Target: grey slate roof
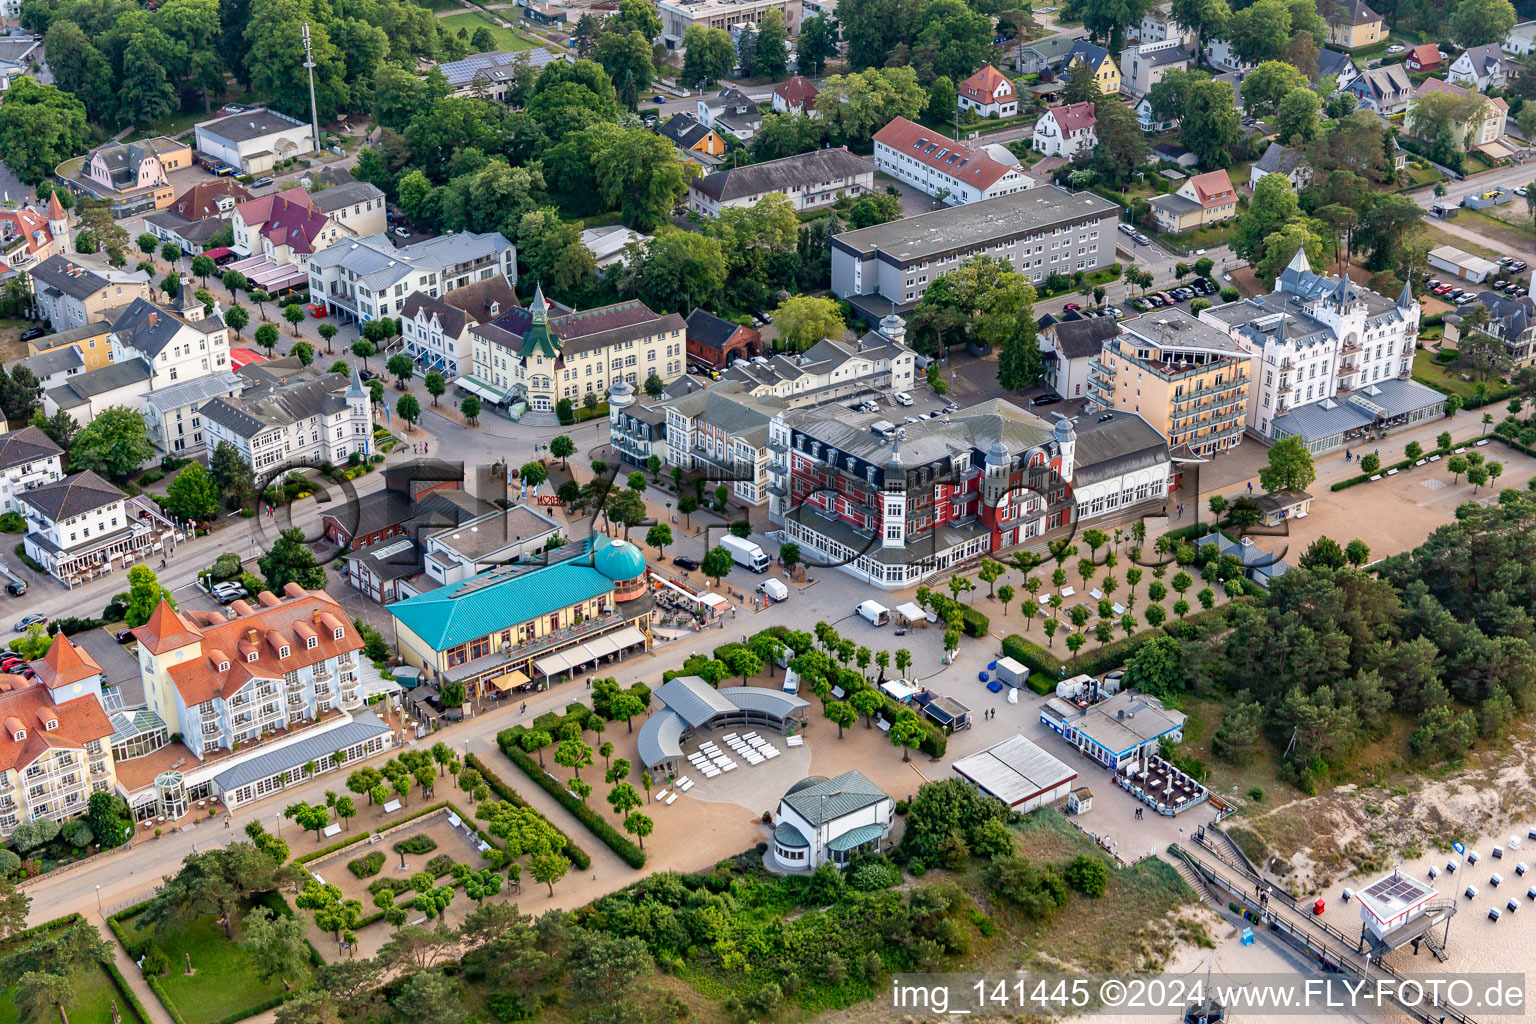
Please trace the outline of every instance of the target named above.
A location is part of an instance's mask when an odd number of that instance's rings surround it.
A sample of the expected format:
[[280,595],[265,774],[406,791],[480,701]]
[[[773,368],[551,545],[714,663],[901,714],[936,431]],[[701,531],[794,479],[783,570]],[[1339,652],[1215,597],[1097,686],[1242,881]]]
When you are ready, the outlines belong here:
[[441,271],[456,264],[471,262],[493,252],[499,258],[511,244],[501,233],[478,233],[466,231],[414,243],[397,249],[383,233],[342,240],[310,256],[306,262],[312,271],[340,267],[356,274],[361,284],[375,293],[421,269]]
[[224,370],[172,384],[149,392],[143,396],[145,404],[164,414],[189,405],[199,407],[211,399],[242,390],[248,383],[247,379],[232,371]]
[[148,381],[152,375],[149,365],[139,358],[133,358],[68,378],[64,383],[47,391],[49,398],[62,408],[75,408],[85,404],[93,397],[123,388]]
[[1347,23],[1355,25],[1365,24],[1381,20],[1381,17],[1362,0],[1343,0],[1336,9],[1334,16],[1330,20],[1336,23]]
[[1064,358],[1071,359],[1097,356],[1101,352],[1104,341],[1116,336],[1120,333],[1119,325],[1111,316],[1057,321],[1053,328],[1056,349]]
[[1074,457],[1073,485],[1081,486],[1112,478],[1121,474],[1166,463],[1168,459],[1166,440],[1149,424],[1135,413],[1115,412],[1111,419],[1101,421],[1096,417],[1081,417],[1076,428],[1077,441]]
[[1297,166],[1304,162],[1302,154],[1276,142],[1271,142],[1263,155],[1255,165],[1257,169],[1265,173],[1277,173],[1289,176]]
[[1350,395],[1349,400],[1351,404],[1365,407],[1383,417],[1390,418],[1443,404],[1445,398],[1443,394],[1415,381],[1390,378],[1363,385]]
[[288,771],[296,769],[309,762],[389,732],[389,728],[370,711],[364,711],[354,716],[351,721],[334,728],[317,732],[292,744],[234,765],[214,777],[214,783],[222,793]]
[[1076,59],[1082,59],[1092,68],[1097,69],[1110,54],[1107,50],[1084,39],[1077,39],[1063,62],[1063,67],[1069,67]]
[[1168,48],[1138,55],[1139,61],[1146,66],[1154,68],[1182,62],[1189,62],[1192,58],[1192,54],[1180,47]]
[[1318,52],[1318,65],[1319,75],[1339,75],[1347,69],[1358,70],[1351,55],[1326,48],[1321,48]]
[[49,348],[99,336],[110,331],[110,323],[105,320],[97,320],[79,327],[60,331],[35,340],[35,344],[40,348]]
[[675,115],[658,129],[658,133],[681,148],[690,149],[709,134],[710,129],[688,113],[680,113]]
[[408,296],[401,308],[400,314],[402,319],[414,321],[424,310],[429,317],[436,316],[440,323],[445,337],[457,339],[461,336],[467,325],[468,320],[463,311],[449,305],[441,299],[416,290]]
[[370,182],[354,181],[315,192],[310,194],[310,202],[313,207],[328,215],[344,207],[373,200],[380,200],[384,198],[384,193]]
[[[905,426],[907,438],[898,442],[888,441],[872,431],[873,424],[889,415],[884,413],[856,413],[836,403],[786,414],[790,426],[841,452],[878,467],[887,466],[893,459],[893,446],[899,444],[901,462],[908,467],[949,459],[961,451],[984,454],[1000,439],[1014,455],[1051,440],[1054,429],[1037,416],[1003,399],[992,399],[950,415],[949,420],[929,419]],[[981,460],[973,457],[971,465],[979,465]]]
[[126,494],[90,470],[64,477],[61,481],[19,493],[16,497],[40,511],[50,521],[57,522],[90,512],[126,498]]
[[1487,75],[1503,63],[1504,58],[1499,44],[1493,43],[1470,48],[1462,55],[1470,60],[1474,73],[1480,76]]
[[786,794],[781,800],[815,828],[891,798],[858,770],[852,770],[836,777]]
[[201,408],[204,418],[225,427],[239,436],[249,439],[267,430],[316,416],[333,414],[346,408],[345,391],[350,383],[346,375],[326,373],[318,376],[302,375],[256,387],[235,398],[214,398]]
[[[84,299],[105,287],[109,281],[93,271],[69,260],[64,255],[55,255],[33,267],[29,272],[35,282],[56,289],[66,295],[79,299]],[[70,271],[78,267],[84,272],[77,275]]]
[[676,677],[662,685],[654,694],[668,708],[683,718],[690,727],[698,727],[708,722],[716,715],[733,711],[736,706],[721,692],[697,676]]
[[812,186],[874,172],[874,165],[840,148],[828,148],[755,164],[717,171],[693,182],[692,188],[718,202],[722,202],[761,195],[775,191],[788,193],[793,186]]
[[10,367],[25,366],[40,380],[44,380],[56,373],[65,373],[83,366],[83,358],[77,345],[71,345],[54,348],[13,362]]
[[138,297],[125,308],[113,322],[112,332],[120,342],[154,360],[185,326],[206,335],[225,328],[220,316],[208,317],[195,321],[185,319],[179,314]]
[[32,425],[0,435],[0,471],[62,454],[63,450],[42,431]]
[[687,339],[712,349],[717,352],[721,351],[734,333],[742,329],[739,325],[723,319],[702,308],[698,308],[689,314],[686,321],[686,335]]
[[298,127],[306,127],[302,122],[267,109],[259,109],[238,114],[234,114],[198,125],[200,129],[221,139],[236,143],[259,138]]

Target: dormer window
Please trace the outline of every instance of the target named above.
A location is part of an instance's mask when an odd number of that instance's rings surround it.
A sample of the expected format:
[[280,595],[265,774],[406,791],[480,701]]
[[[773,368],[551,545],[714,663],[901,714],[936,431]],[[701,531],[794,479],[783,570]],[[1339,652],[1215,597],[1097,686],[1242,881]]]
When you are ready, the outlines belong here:
[[225,660],[218,663],[218,671],[223,672],[229,671],[231,663]]
[[341,627],[336,627],[333,632],[333,639],[338,641],[344,639],[344,629]]
[[291,654],[291,647],[285,644],[279,648],[278,655],[280,659],[288,658]]
[[255,662],[258,657],[258,653],[256,650],[252,650],[247,653],[246,659],[248,663]]
[[52,731],[56,729],[58,725],[58,719],[49,719],[45,721],[45,731]]
[[13,732],[13,741],[19,742],[24,741],[27,737],[27,733],[25,729],[18,729]]
[[306,649],[315,649],[318,645],[318,637],[311,635],[306,638]]

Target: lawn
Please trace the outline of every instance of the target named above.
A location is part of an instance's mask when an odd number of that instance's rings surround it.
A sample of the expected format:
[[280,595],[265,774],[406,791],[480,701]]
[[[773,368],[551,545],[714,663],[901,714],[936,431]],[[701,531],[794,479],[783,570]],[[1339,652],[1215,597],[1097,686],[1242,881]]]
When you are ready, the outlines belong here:
[[481,27],[487,28],[494,38],[499,51],[512,52],[533,48],[539,44],[524,37],[511,29],[498,26],[489,15],[480,11],[474,11],[449,16],[438,20],[441,28],[456,31],[462,28],[471,36]]
[[[1506,255],[1485,245],[1481,245],[1439,229],[1430,219],[1426,219],[1425,224],[1426,233],[1434,247],[1447,245],[1487,259],[1497,260]],[[1456,220],[1471,219],[1466,216],[1477,211],[1463,210]],[[1479,222],[1474,226],[1470,226],[1470,230],[1477,231],[1483,228],[1483,222]],[[1504,230],[1510,230],[1506,225]]]
[[1191,253],[1196,249],[1217,246],[1227,243],[1236,231],[1237,219],[1210,225],[1180,234],[1158,236],[1162,239]]
[[1462,381],[1459,371],[1452,366],[1443,366],[1435,362],[1432,353],[1426,350],[1420,350],[1415,353],[1413,367],[1413,377],[1421,383],[1458,394],[1465,400],[1477,396],[1477,381]]
[[1423,168],[1417,167],[1414,162],[1409,162],[1404,169],[1405,173],[1412,183],[1409,187],[1417,187],[1433,184],[1444,180],[1444,176],[1430,165],[1426,164]]
[[[173,966],[158,982],[158,994],[186,1024],[206,1024],[259,1012],[285,993],[282,980],[261,981],[248,954],[228,939],[214,917],[206,916],[185,924],[168,925],[153,935],[153,942],[163,950]],[[138,932],[132,922],[122,922],[127,946],[148,936]],[[290,979],[295,989],[305,988],[313,979],[308,969],[302,976]],[[195,973],[187,976],[184,966],[189,955]]]
[[[71,979],[72,997],[65,1008],[70,1024],[113,1024],[112,1008],[114,1003],[124,1024],[143,1024],[133,1007],[104,969],[99,967],[79,970]],[[14,985],[0,995],[0,1024],[18,1024],[19,1018]]]

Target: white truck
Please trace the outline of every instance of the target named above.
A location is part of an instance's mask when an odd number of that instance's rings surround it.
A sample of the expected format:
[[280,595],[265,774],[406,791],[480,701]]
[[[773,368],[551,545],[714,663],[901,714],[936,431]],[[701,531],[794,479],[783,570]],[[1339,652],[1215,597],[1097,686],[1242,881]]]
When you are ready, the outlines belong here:
[[760,574],[766,571],[772,565],[771,561],[760,546],[748,540],[730,534],[722,538],[721,543],[730,553],[737,564]]

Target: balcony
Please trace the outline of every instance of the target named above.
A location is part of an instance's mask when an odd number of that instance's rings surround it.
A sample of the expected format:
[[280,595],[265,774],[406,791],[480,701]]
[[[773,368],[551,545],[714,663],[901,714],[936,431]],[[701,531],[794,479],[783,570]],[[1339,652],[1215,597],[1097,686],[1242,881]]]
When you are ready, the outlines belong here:
[[786,454],[789,450],[788,443],[776,437],[770,436],[766,446],[772,451],[782,454]]
[[1337,377],[1343,378],[1359,372],[1359,367],[1351,364],[1343,364],[1341,363],[1337,371]]
[[1348,355],[1360,352],[1362,347],[1356,340],[1345,344],[1341,350],[1341,355]]

